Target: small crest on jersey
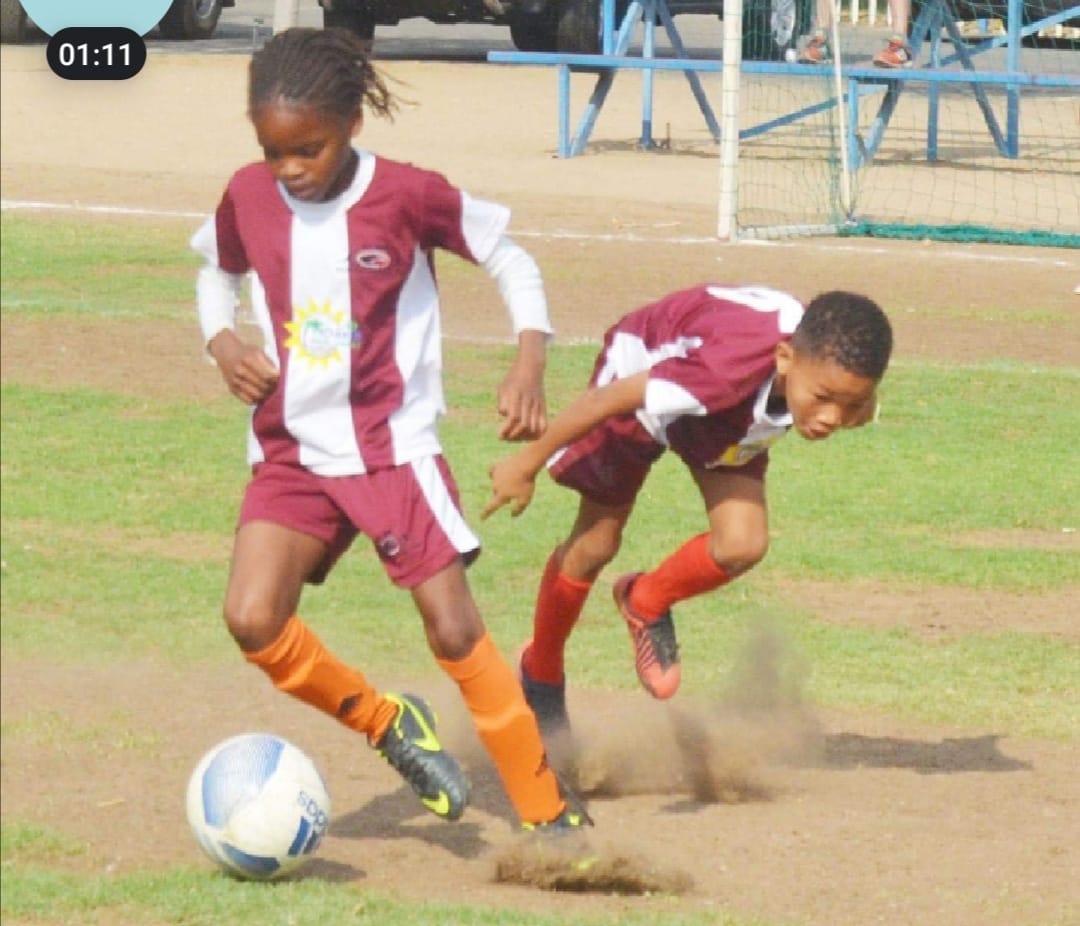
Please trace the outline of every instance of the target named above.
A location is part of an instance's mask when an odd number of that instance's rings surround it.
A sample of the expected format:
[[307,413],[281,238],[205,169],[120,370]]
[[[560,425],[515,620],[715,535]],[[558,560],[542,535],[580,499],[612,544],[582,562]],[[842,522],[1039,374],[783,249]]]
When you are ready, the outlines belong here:
[[386,560],[393,560],[401,551],[401,544],[397,536],[392,533],[388,532],[380,536],[375,542],[376,549],[381,559]]
[[383,270],[390,266],[391,262],[391,256],[387,251],[381,248],[372,247],[362,249],[356,252],[354,256],[354,260],[358,267],[367,270]]
[[328,367],[332,364],[344,361],[346,351],[358,349],[362,340],[362,335],[357,324],[342,311],[334,310],[329,302],[320,304],[311,301],[306,307],[296,306],[293,310],[293,319],[284,325],[289,334],[283,345],[313,367]]

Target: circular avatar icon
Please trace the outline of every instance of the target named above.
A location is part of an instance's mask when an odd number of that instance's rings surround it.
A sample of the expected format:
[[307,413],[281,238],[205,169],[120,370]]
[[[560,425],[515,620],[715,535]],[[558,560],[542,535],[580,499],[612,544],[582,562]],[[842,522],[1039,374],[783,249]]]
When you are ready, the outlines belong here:
[[40,29],[51,36],[63,29],[73,27],[122,27],[132,30],[142,36],[154,28],[169,9],[172,0],[67,0],[20,0],[26,13]]

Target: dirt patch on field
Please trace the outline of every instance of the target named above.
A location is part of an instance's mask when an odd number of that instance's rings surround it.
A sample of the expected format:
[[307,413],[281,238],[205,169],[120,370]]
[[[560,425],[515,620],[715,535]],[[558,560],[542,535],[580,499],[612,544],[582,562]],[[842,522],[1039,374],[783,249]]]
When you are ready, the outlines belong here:
[[[664,917],[723,908],[818,926],[924,923],[993,926],[1065,923],[1080,910],[1074,879],[1080,856],[1071,823],[1080,811],[1077,747],[1014,739],[999,731],[923,728],[885,720],[818,714],[806,705],[741,714],[720,699],[682,702],[676,715],[644,694],[571,692],[571,710],[594,764],[632,755],[643,770],[632,789],[599,789],[588,805],[597,825],[591,840],[606,857],[624,857],[686,888],[679,894],[645,897],[563,894],[556,903],[563,917],[623,911]],[[514,845],[508,805],[449,687],[430,679],[416,683],[434,697],[448,742],[468,762],[476,796],[463,821],[446,825],[427,814],[395,774],[352,733],[271,691],[259,673],[237,660],[228,668],[181,671],[162,665],[125,664],[124,669],[3,661],[4,758],[2,772],[4,819],[38,822],[70,834],[89,848],[63,862],[76,869],[120,873],[175,864],[206,865],[188,831],[182,803],[186,779],[198,756],[218,740],[246,729],[271,729],[307,749],[324,771],[332,789],[335,822],[308,872],[315,877],[362,884],[408,897],[478,903],[506,909],[551,910],[551,896],[531,888],[495,883],[495,865]],[[692,764],[675,743],[688,722],[709,742],[714,764],[742,785],[708,796],[696,792]]]
[[53,548],[63,546],[91,547],[96,550],[121,555],[158,557],[182,563],[226,563],[231,553],[232,537],[217,534],[205,534],[193,532],[171,532],[165,536],[159,535],[146,536],[143,532],[111,526],[101,526],[74,528],[45,522],[9,519],[7,527],[24,542],[46,544]]
[[1011,631],[1038,633],[1080,641],[1080,621],[1077,616],[1077,603],[1080,599],[1080,587],[1027,593],[944,586],[909,588],[863,580],[837,584],[791,579],[778,585],[779,592],[801,607],[809,607],[818,619],[845,625],[878,628],[904,628],[925,637],[953,637],[973,632],[996,633]]

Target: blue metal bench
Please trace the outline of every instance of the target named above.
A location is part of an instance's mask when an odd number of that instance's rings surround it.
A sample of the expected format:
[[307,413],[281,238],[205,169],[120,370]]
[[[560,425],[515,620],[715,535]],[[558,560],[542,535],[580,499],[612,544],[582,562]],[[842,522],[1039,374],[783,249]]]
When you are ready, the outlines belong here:
[[[1019,99],[1021,87],[1080,89],[1080,75],[1040,75],[1019,71],[1021,39],[1051,25],[1080,17],[1080,5],[1023,26],[1021,0],[1010,0],[1006,34],[967,46],[945,0],[931,0],[922,6],[911,30],[910,42],[915,53],[929,39],[929,67],[915,69],[841,68],[848,87],[841,102],[834,95],[814,105],[740,131],[740,138],[749,138],[798,121],[846,101],[848,108],[846,145],[852,170],[873,159],[905,86],[915,80],[928,85],[927,158],[936,159],[940,88],[946,84],[966,84],[971,88],[998,152],[1009,157],[1019,156]],[[659,70],[684,72],[713,139],[720,140],[720,128],[701,86],[699,73],[720,72],[722,60],[689,58],[665,0],[632,0],[617,29],[613,28],[615,0],[604,0],[602,50],[598,55],[536,52],[489,52],[488,60],[495,63],[555,66],[558,70],[558,156],[570,157],[583,153],[618,70],[643,70],[641,148],[656,147],[652,135],[652,75]],[[822,79],[822,66],[745,60],[740,66],[743,73]],[[570,134],[570,74],[577,72],[596,73],[596,84],[574,134]],[[868,95],[883,93],[884,97],[865,137],[859,134],[859,106]],[[974,62],[980,54],[1006,46],[1006,71],[978,72]],[[992,86],[1006,87],[1007,113],[1004,131],[991,106],[985,89]],[[676,57],[655,57],[655,23],[663,25]],[[626,54],[639,20],[644,28],[641,56]],[[942,29],[953,42],[953,54],[944,55],[941,46]]]

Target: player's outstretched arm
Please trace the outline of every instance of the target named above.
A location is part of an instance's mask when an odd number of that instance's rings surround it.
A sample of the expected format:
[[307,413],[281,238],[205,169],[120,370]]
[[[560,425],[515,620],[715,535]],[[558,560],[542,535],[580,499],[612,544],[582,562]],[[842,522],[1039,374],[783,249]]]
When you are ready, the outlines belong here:
[[500,439],[513,441],[534,439],[543,433],[547,423],[543,383],[547,344],[553,333],[541,274],[535,259],[504,234],[481,264],[498,285],[501,296],[508,310],[518,342],[518,351],[514,362],[498,389],[497,410],[504,420],[500,430]]
[[632,413],[644,406],[648,370],[624,379],[619,379],[599,388],[591,388],[581,394],[553,419],[540,437],[514,454],[495,463],[489,471],[493,492],[481,515],[483,519],[509,503],[512,516],[520,515],[531,501],[537,474],[556,451],[583,436],[606,419],[618,415]]

